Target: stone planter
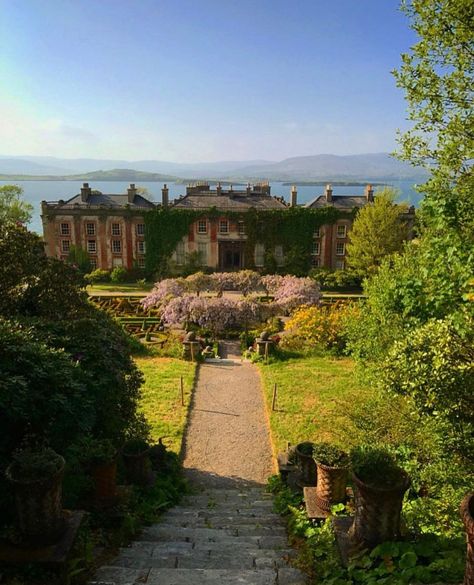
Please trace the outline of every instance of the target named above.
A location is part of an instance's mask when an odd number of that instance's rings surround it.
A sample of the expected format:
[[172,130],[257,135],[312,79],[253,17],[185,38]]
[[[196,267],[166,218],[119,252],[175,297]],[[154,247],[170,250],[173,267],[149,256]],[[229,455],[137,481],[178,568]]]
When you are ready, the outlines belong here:
[[151,462],[149,456],[150,449],[148,448],[142,452],[132,453],[127,453],[125,449],[122,454],[126,472],[126,476],[129,483],[135,484],[143,486],[150,484],[151,474]]
[[295,448],[295,452],[299,469],[301,473],[301,480],[302,486],[316,486],[317,480],[317,469],[316,464],[311,454],[307,454],[306,452],[313,444],[309,442],[305,442],[298,444]]
[[346,497],[346,489],[348,474],[348,466],[342,467],[331,467],[318,462],[317,465],[317,476],[316,503],[318,507],[325,511],[330,511],[332,505],[339,503],[344,502]]
[[65,528],[65,524],[62,514],[62,481],[64,473],[65,461],[61,456],[61,466],[59,470],[49,477],[35,480],[25,480],[16,476],[13,463],[6,469],[6,477],[13,487],[15,498],[15,503],[19,527],[25,543],[36,545],[45,545],[54,543],[58,540]]
[[365,548],[371,549],[383,542],[397,540],[400,535],[400,516],[404,494],[410,485],[410,478],[403,472],[398,483],[392,486],[383,488],[365,484],[354,474],[352,475],[355,491],[355,514],[353,523],[349,531],[352,552]]
[[464,585],[474,585],[474,492],[473,492],[466,495],[461,505],[461,517],[465,526],[467,546],[466,564],[464,581]]

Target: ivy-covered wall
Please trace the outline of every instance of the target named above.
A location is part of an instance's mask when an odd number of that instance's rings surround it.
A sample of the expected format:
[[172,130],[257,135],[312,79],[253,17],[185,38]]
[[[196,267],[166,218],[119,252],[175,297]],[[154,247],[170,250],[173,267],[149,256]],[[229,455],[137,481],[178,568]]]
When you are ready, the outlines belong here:
[[[246,237],[245,246],[245,262],[247,268],[253,268],[254,250],[257,243],[263,244],[265,249],[265,260],[264,271],[269,273],[280,272],[302,275],[307,274],[311,267],[311,248],[315,229],[325,224],[331,224],[342,218],[354,218],[354,212],[342,212],[332,207],[327,207],[315,209],[298,207],[273,210],[262,210],[252,209],[242,212],[221,211],[214,208],[203,210],[190,210],[160,207],[145,214],[146,236],[146,269],[150,274],[161,276],[166,274],[169,260],[178,243],[188,232],[190,225],[201,218],[217,219],[226,218],[232,221],[244,221]],[[274,251],[276,246],[282,246],[285,259],[285,266],[277,267]]]

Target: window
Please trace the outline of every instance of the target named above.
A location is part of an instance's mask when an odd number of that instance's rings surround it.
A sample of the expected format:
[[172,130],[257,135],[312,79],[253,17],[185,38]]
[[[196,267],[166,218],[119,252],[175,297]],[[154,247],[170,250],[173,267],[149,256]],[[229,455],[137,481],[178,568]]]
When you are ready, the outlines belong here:
[[343,270],[345,265],[343,260],[337,260],[336,263],[336,269],[339,270]]
[[347,226],[345,225],[338,225],[337,228],[337,237],[340,238],[345,238],[347,233]]
[[122,252],[121,240],[112,240],[112,252],[118,254]]
[[119,223],[112,223],[112,228],[111,228],[113,237],[114,236],[120,236],[121,234],[121,227]]
[[143,241],[138,241],[137,244],[138,253],[141,254],[145,254],[145,242]]
[[142,258],[138,258],[138,267],[141,268],[145,268],[146,264],[145,263],[145,258],[141,257]]
[[178,265],[182,265],[184,264],[185,256],[185,252],[184,243],[185,242],[181,241],[177,244],[176,251],[176,261]]
[[62,236],[66,236],[70,235],[70,224],[68,223],[61,223],[60,226],[60,233]]
[[94,223],[86,223],[86,234],[89,236],[95,236],[96,234],[96,228]]
[[205,242],[198,242],[198,246],[199,258],[200,262],[203,266],[207,265],[207,243]]
[[70,249],[71,244],[70,240],[62,240],[61,243],[61,251],[67,253],[71,250]]
[[88,240],[87,243],[87,252],[90,253],[95,254],[97,251],[96,241],[94,240]]
[[207,232],[207,220],[205,219],[200,219],[202,220],[198,220],[197,231],[200,234],[206,234]]
[[244,235],[245,233],[245,225],[244,221],[238,221],[238,232],[240,235]]
[[98,269],[97,268],[97,260],[95,258],[91,258],[90,261],[90,265],[92,270]]
[[114,257],[112,260],[112,266],[114,267],[121,266],[123,265],[123,261],[121,257]]
[[275,248],[275,259],[277,266],[282,266],[284,263],[283,247],[281,245],[277,245]]
[[341,256],[343,256],[345,253],[345,243],[341,242],[337,242],[336,245],[336,255]]
[[321,232],[319,227],[318,227],[316,228],[315,229],[315,230],[313,234],[313,237],[318,238],[321,236]]
[[320,242],[314,241],[312,243],[312,247],[311,254],[314,255],[319,255],[320,253]]
[[311,261],[312,267],[317,268],[321,267],[320,266],[320,259],[318,257],[314,256],[311,259]]
[[139,236],[143,236],[145,233],[145,224],[136,224],[136,234]]
[[265,250],[263,244],[259,243],[258,242],[255,246],[255,266],[260,267],[264,266],[264,254]]
[[229,231],[229,227],[228,220],[220,220],[219,225],[219,232],[223,234],[227,234]]

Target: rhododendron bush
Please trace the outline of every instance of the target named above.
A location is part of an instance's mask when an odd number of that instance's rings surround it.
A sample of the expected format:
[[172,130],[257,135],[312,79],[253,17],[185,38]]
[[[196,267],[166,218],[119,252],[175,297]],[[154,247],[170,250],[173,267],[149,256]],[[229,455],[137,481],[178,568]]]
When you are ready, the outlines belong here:
[[[144,308],[159,308],[164,323],[169,325],[193,323],[216,332],[232,327],[247,327],[252,324],[258,323],[276,315],[288,312],[302,305],[318,305],[320,294],[317,283],[312,279],[277,275],[261,277],[258,273],[248,270],[231,273],[217,273],[210,275],[199,273],[194,274],[185,279],[165,279],[157,283],[152,291],[143,301]],[[243,294],[243,298],[231,298],[222,296],[224,290],[238,290]],[[274,295],[273,302],[261,302],[256,295],[263,291]],[[204,291],[208,296],[201,296]]]

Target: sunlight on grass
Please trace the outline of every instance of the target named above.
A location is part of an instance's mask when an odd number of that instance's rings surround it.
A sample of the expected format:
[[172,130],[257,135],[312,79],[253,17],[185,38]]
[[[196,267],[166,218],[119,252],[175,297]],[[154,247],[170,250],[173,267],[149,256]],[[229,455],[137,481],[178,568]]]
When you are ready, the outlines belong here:
[[[352,424],[348,414],[355,403],[367,399],[374,392],[360,384],[356,379],[353,360],[341,359],[325,356],[297,358],[260,366],[270,418],[272,437],[277,452],[285,451],[288,440],[292,445],[307,440],[316,442],[323,440],[334,441],[345,447],[350,447],[348,437]],[[276,411],[271,411],[273,387],[275,383],[278,385]]]
[[[142,397],[140,403],[140,409],[145,415],[151,426],[152,437],[156,441],[161,437],[168,448],[179,454],[187,414],[191,398],[191,394],[195,373],[196,365],[192,363],[170,358],[144,357],[136,357],[135,361],[145,377],[145,381],[142,387]],[[180,376],[183,376],[185,394],[185,406],[181,406],[180,381]]]

